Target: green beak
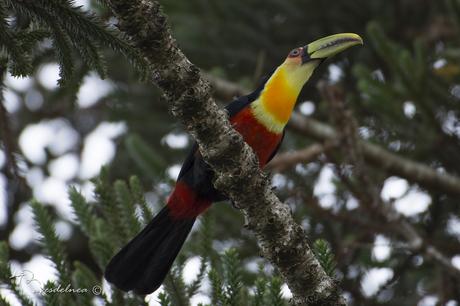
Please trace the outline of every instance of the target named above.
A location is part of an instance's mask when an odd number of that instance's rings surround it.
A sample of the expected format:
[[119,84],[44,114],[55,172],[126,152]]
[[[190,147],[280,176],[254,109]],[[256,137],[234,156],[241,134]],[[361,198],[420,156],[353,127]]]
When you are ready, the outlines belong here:
[[341,33],[322,38],[313,42],[309,44],[305,47],[306,54],[304,56],[310,59],[324,59],[330,57],[339,53],[353,46],[358,45],[363,45],[363,40],[359,35],[352,33]]

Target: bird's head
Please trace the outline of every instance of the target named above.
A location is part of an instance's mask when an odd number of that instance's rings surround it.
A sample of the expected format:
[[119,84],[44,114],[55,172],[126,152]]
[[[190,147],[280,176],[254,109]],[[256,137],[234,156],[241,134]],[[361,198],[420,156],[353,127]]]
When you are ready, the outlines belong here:
[[285,69],[286,75],[293,83],[296,83],[302,87],[308,80],[317,66],[325,60],[353,46],[363,44],[363,40],[359,35],[352,33],[342,33],[325,37],[317,40],[305,46],[299,47],[291,50],[282,66]]
[[277,133],[281,133],[289,119],[298,96],[303,86],[307,82],[318,65],[326,59],[355,45],[363,44],[361,37],[356,34],[350,33],[343,33],[326,37],[315,41],[305,46],[294,49],[290,52],[286,59],[274,72],[265,84],[257,101],[251,105],[257,118],[271,131]]

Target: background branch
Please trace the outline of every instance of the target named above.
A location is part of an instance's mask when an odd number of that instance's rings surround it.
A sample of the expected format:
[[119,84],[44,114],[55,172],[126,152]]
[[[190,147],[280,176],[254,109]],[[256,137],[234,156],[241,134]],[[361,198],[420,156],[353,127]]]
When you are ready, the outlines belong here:
[[[460,280],[460,270],[452,264],[451,260],[437,248],[426,240],[411,223],[400,215],[394,208],[392,204],[384,201],[380,196],[380,189],[377,185],[368,175],[369,172],[364,161],[363,147],[358,137],[356,121],[353,116],[351,110],[346,107],[342,90],[338,86],[328,85],[324,82],[317,85],[323,97],[328,103],[332,120],[340,132],[339,136],[340,144],[337,148],[341,150],[345,159],[345,163],[353,166],[353,178],[339,166],[339,161],[333,160],[337,165],[339,178],[345,182],[349,190],[355,195],[367,212],[377,220],[384,220],[387,224],[387,232],[396,234],[402,237],[406,241],[408,249],[415,253],[422,253],[439,265],[448,273]],[[336,159],[332,155],[331,159]]]
[[[365,160],[373,165],[390,173],[404,178],[412,182],[417,183],[424,187],[434,189],[454,195],[460,195],[460,178],[445,172],[440,172],[428,166],[400,156],[385,149],[375,144],[361,140],[362,152]],[[314,139],[320,141],[333,140],[338,137],[336,130],[330,126],[315,119],[304,116],[298,113],[293,113],[288,125],[288,129],[301,133]],[[208,74],[206,76],[211,83],[215,91],[216,95],[220,97],[231,98],[247,92],[243,87]],[[306,161],[310,160],[309,155]]]
[[[407,179],[412,182],[417,183],[426,188],[432,188],[452,194],[456,195],[460,194],[460,179],[446,172],[439,172],[426,165],[401,157],[396,154],[389,151],[374,144],[367,142],[361,140],[362,152],[366,161],[390,173]],[[291,129],[319,140],[324,140],[333,139],[338,136],[337,132],[331,127],[312,118],[308,118],[296,113],[294,113],[289,123]]]
[[315,143],[308,147],[300,150],[291,151],[282,153],[274,157],[272,161],[267,165],[266,169],[271,170],[277,172],[282,172],[300,163],[306,164],[315,160],[318,156],[322,154],[328,150],[334,147],[334,143],[330,142],[325,144],[319,144]]

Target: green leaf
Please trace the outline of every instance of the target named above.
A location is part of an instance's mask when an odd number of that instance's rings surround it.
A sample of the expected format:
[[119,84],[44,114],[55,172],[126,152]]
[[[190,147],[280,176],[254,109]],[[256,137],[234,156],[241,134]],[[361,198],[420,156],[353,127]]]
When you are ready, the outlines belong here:
[[334,259],[334,255],[331,250],[329,244],[326,240],[320,239],[319,239],[314,242],[313,246],[313,250],[318,260],[328,276],[332,277],[334,276],[335,268],[336,264]]
[[238,252],[234,249],[229,249],[224,253],[223,260],[223,268],[226,284],[225,288],[226,304],[231,305],[237,306],[241,304],[241,291],[242,287],[241,274],[241,263],[238,257]]
[[142,211],[142,215],[144,223],[144,225],[148,223],[153,217],[153,213],[146,200],[144,196],[144,191],[142,187],[141,183],[138,177],[136,176],[131,176],[129,182],[130,188],[134,202],[139,205],[140,205]]
[[183,266],[175,264],[171,270],[163,283],[165,291],[167,292],[170,299],[171,299],[172,305],[176,306],[186,306],[190,305],[188,295],[187,297],[186,287],[182,277],[182,272]]
[[76,295],[77,300],[79,305],[91,305],[94,297],[92,290],[96,285],[100,286],[100,282],[97,279],[93,271],[91,271],[88,267],[83,264],[79,262],[75,262],[74,265],[75,269],[72,274],[72,278],[74,286],[74,289],[87,290]]
[[49,281],[45,284],[43,290],[47,293],[43,295],[44,299],[44,305],[49,306],[59,306],[63,305],[63,303],[62,298],[67,295],[58,293],[55,289],[57,286],[57,284],[53,282]]
[[109,176],[107,168],[103,167],[99,175],[93,182],[95,185],[95,195],[98,203],[97,204],[101,209],[103,215],[108,222],[104,222],[105,227],[100,230],[107,234],[105,238],[115,245],[120,246],[127,242],[131,237],[127,236],[124,231],[120,231],[121,218],[115,194],[108,177]]
[[[119,32],[109,29],[95,16],[72,5],[72,1],[48,0],[20,1],[4,0],[6,6],[0,7],[0,15],[5,16],[7,7],[23,18],[31,21],[50,31],[58,61],[60,65],[60,76],[59,85],[65,85],[71,78],[74,70],[73,49],[77,50],[85,64],[91,69],[96,70],[103,79],[106,75],[106,65],[103,55],[101,46],[106,46],[124,55],[139,72],[141,79],[147,79],[149,65],[136,49],[119,36]],[[17,44],[16,40],[5,22],[6,18],[2,18],[3,24],[0,24],[0,41],[8,55],[12,57],[12,74],[26,76],[32,72],[29,55],[21,49],[28,44]]]
[[268,294],[269,305],[278,306],[285,306],[286,304],[282,296],[281,290],[282,282],[281,278],[275,276],[270,280]]
[[39,232],[42,236],[41,241],[48,255],[56,267],[61,284],[66,286],[70,283],[69,268],[64,244],[59,239],[56,235],[52,219],[42,204],[32,199],[31,205],[33,212],[35,222]]
[[161,306],[172,306],[171,300],[169,298],[167,293],[165,292],[161,292],[158,296],[158,301]]
[[255,282],[255,292],[253,300],[253,305],[256,306],[264,306],[266,305],[266,301],[265,296],[267,292],[268,282],[268,280],[263,271],[263,265],[259,264],[258,276]]
[[201,258],[199,272],[196,278],[191,284],[187,286],[186,291],[187,291],[187,295],[189,299],[195,295],[198,291],[202,282],[203,282],[204,278],[206,274],[206,270],[207,266],[206,262],[204,258]]
[[[22,305],[29,306],[33,305],[32,301],[24,294],[20,288],[18,283],[23,278],[19,275],[13,275],[11,269],[9,262],[9,258],[8,245],[5,241],[0,241],[0,283],[5,285],[16,297],[20,301]],[[4,302],[4,300],[0,300],[0,302]],[[5,305],[9,305],[7,302]]]
[[[105,267],[108,263],[113,255],[114,255],[115,249],[113,245],[113,240],[108,239],[109,235],[105,230],[104,233],[90,237],[89,243],[89,247],[96,261],[101,269],[105,269]],[[103,226],[108,227],[107,222],[100,222],[105,225]]]
[[91,236],[94,231],[94,224],[96,220],[92,207],[88,204],[83,196],[73,185],[69,189],[69,199],[70,197],[72,207],[77,217],[82,230],[87,236]]
[[7,20],[7,10],[4,3],[2,1],[0,4],[0,49],[4,51],[9,58],[11,58],[10,69],[13,76],[17,76],[19,77],[26,76],[31,73],[32,67],[30,57],[28,53],[24,49],[19,40],[11,30],[8,25]]
[[131,237],[137,234],[141,229],[139,220],[137,219],[136,214],[134,202],[130,192],[126,183],[120,180],[119,180],[114,183],[114,189],[116,197],[118,208],[118,213],[120,217],[121,221],[120,225],[123,229],[127,237]]
[[211,304],[214,305],[221,305],[225,302],[223,288],[223,283],[221,278],[217,270],[214,267],[209,271],[208,276],[209,277],[211,284]]
[[157,151],[152,149],[141,137],[135,134],[131,134],[126,137],[125,141],[125,145],[131,157],[136,163],[142,171],[152,179],[158,179],[158,173],[162,173],[165,171],[167,163],[166,162],[161,155],[157,153]]

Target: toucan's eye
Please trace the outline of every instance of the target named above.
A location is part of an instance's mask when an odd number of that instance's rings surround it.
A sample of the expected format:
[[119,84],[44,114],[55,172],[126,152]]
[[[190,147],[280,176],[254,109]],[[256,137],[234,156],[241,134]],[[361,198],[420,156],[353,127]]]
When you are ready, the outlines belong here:
[[300,50],[299,49],[295,49],[291,51],[289,55],[289,57],[296,57],[300,54]]

